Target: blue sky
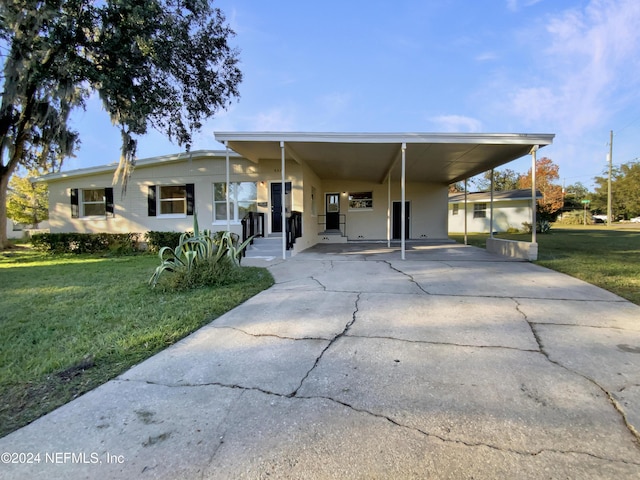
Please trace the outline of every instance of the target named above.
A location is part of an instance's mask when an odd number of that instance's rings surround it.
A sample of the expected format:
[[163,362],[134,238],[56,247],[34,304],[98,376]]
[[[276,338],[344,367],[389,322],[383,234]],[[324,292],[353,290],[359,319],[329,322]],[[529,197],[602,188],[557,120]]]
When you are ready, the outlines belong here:
[[[555,133],[554,144],[538,153],[550,158],[560,167],[561,182],[568,185],[579,181],[591,187],[593,177],[605,171],[610,129],[614,131],[613,152],[614,165],[640,158],[640,3],[636,0],[396,0],[392,1],[328,0],[321,2],[288,1],[222,0],[215,2],[237,34],[231,43],[239,49],[244,78],[237,103],[207,122],[192,144],[193,149],[223,148],[212,136],[215,131],[453,132],[514,133]],[[65,161],[65,170],[118,161],[120,136],[95,98],[91,100],[86,111],[74,114],[74,127],[80,131],[82,144],[76,158]],[[139,139],[138,158],[175,153],[182,150],[154,131]],[[505,166],[523,174],[531,166],[529,157]]]

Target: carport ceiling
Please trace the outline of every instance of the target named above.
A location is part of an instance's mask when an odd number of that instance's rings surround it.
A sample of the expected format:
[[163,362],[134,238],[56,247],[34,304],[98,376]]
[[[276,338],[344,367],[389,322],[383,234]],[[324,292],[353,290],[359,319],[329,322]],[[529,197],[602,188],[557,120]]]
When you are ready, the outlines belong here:
[[285,143],[285,158],[307,165],[322,179],[339,179],[384,182],[390,172],[393,180],[401,177],[401,146],[406,143],[406,181],[429,182],[447,184],[462,180],[528,155],[534,146],[542,147],[551,144],[554,134],[459,134],[437,133],[313,133],[291,132],[216,132],[214,137],[242,156],[255,162],[281,159],[281,142]]

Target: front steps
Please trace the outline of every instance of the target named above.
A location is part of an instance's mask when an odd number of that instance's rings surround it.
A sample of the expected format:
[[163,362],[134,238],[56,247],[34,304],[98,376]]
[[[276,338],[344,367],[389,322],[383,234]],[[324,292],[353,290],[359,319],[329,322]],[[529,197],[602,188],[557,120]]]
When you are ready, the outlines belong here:
[[[263,259],[268,261],[280,258],[282,258],[282,236],[271,236],[267,237],[258,237],[254,238],[253,244],[248,246],[246,250],[246,254],[245,258],[254,258]],[[291,250],[286,250],[286,256],[288,259],[291,255]]]

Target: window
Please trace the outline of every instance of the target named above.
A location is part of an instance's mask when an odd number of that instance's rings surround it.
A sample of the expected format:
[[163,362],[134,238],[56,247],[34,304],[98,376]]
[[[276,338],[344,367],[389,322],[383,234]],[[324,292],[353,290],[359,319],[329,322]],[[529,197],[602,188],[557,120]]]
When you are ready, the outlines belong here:
[[148,216],[182,217],[188,215],[193,215],[194,211],[195,195],[194,184],[186,184],[182,185],[150,185],[148,191]]
[[474,218],[486,218],[487,203],[477,203],[475,204],[474,205]]
[[356,210],[373,209],[372,191],[367,192],[357,192],[349,194],[349,210]]
[[[230,220],[234,222],[240,222],[247,213],[257,211],[257,186],[255,182],[234,182],[229,184],[229,198]],[[227,221],[227,209],[226,205],[227,191],[227,183],[214,183],[213,193],[214,213],[214,222],[220,222]]]
[[71,210],[72,218],[89,217],[103,217],[114,214],[113,188],[108,187],[106,188],[71,189]]
[[459,204],[455,203],[457,204],[453,204],[452,209],[452,215],[458,215],[459,211]]

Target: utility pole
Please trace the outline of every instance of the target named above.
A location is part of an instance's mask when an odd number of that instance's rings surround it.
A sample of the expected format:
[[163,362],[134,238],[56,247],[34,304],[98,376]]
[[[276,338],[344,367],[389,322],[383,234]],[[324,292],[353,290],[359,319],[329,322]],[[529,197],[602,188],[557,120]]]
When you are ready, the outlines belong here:
[[607,209],[607,226],[611,228],[612,220],[612,159],[613,137],[613,132],[611,129],[610,134],[609,148],[608,161],[608,186]]

